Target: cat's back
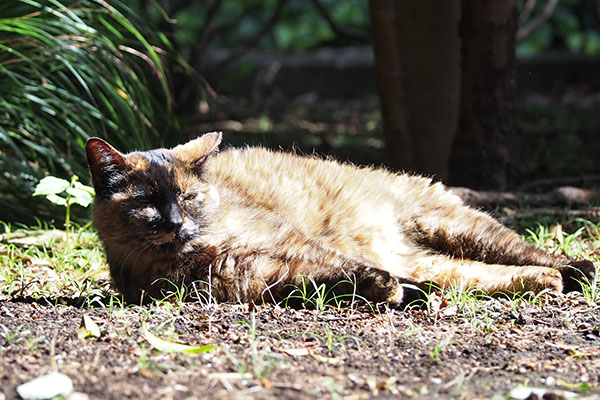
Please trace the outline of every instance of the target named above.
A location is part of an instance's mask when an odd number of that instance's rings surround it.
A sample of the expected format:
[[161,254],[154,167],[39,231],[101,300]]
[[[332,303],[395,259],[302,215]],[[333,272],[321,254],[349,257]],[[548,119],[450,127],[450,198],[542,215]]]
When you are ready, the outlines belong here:
[[221,152],[209,160],[206,178],[220,189],[231,192],[241,201],[261,207],[284,217],[307,233],[318,235],[341,226],[359,230],[366,225],[379,224],[381,219],[389,220],[401,215],[407,215],[420,212],[420,207],[425,203],[432,201],[432,193],[443,191],[443,187],[432,187],[430,179],[402,174],[391,173],[383,169],[360,167],[331,160],[326,160],[313,156],[301,156],[289,153],[274,151],[259,147],[229,149]]
[[381,195],[386,189],[394,186],[403,185],[402,176],[395,175],[381,169],[363,168],[313,156],[304,156],[257,147],[250,147],[241,149],[228,149],[219,153],[210,160],[208,171],[211,180],[220,187],[229,189],[262,203],[272,203],[276,201],[281,204],[293,203],[294,208],[300,208],[305,204],[321,198],[330,203],[352,198],[359,202],[371,197]]

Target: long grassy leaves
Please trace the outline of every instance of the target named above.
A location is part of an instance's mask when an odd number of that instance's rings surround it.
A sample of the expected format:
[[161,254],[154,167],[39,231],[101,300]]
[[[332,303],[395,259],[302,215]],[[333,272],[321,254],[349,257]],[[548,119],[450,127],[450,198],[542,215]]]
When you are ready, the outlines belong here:
[[83,143],[89,135],[106,137],[124,150],[158,145],[176,128],[170,113],[170,97],[167,76],[159,54],[159,48],[168,48],[162,37],[146,28],[138,10],[123,1],[76,0],[3,0],[0,4],[0,112],[0,219],[22,219],[42,212],[30,198],[35,183],[47,172],[57,175],[76,174],[87,180]]

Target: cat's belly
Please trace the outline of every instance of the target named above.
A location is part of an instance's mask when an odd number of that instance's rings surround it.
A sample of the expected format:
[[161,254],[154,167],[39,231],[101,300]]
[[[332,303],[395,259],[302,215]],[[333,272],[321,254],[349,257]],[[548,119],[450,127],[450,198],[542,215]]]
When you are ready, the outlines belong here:
[[339,252],[354,258],[363,260],[368,264],[387,271],[398,276],[404,276],[409,275],[409,267],[405,261],[421,251],[406,235],[400,227],[394,212],[392,205],[381,204],[377,207],[373,207],[367,212],[361,213],[353,220],[351,225],[341,233],[338,229],[335,234],[318,238],[322,241]]

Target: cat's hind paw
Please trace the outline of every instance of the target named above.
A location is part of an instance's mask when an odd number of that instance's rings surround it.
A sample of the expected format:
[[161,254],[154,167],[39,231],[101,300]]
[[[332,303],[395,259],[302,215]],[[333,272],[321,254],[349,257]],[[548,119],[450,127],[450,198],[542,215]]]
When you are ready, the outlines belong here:
[[593,263],[588,260],[582,260],[580,261],[574,261],[569,264],[571,265],[563,266],[558,268],[562,276],[563,282],[563,292],[567,293],[574,291],[582,292],[582,284],[589,284],[593,282],[596,276],[596,269]]
[[559,292],[563,291],[563,279],[559,270],[554,268],[537,266],[524,266],[522,267],[516,267],[520,269],[516,274],[512,276],[510,287],[508,289],[509,292],[525,292],[530,291],[538,293],[544,290],[549,290]]

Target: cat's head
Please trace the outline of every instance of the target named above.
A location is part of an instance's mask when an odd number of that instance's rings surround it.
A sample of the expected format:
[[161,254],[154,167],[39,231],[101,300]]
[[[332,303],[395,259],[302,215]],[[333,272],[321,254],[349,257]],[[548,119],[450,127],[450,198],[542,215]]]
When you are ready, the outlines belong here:
[[221,133],[213,132],[171,149],[159,149],[143,152],[122,153],[100,138],[90,138],[86,144],[87,156],[96,193],[94,221],[108,251],[123,247],[134,251],[143,247],[147,253],[158,247],[162,253],[169,249],[176,251],[198,235],[206,224],[206,214],[218,206],[218,194],[214,188],[202,178],[205,164],[210,155],[216,152],[221,141]]

